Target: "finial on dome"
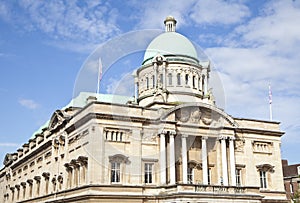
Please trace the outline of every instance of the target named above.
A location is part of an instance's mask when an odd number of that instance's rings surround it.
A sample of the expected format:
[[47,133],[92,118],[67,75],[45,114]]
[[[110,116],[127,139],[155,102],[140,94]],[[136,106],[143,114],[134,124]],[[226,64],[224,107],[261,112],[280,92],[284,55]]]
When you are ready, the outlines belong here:
[[165,26],[165,31],[168,32],[175,32],[176,30],[176,24],[177,22],[173,16],[167,16],[164,22]]

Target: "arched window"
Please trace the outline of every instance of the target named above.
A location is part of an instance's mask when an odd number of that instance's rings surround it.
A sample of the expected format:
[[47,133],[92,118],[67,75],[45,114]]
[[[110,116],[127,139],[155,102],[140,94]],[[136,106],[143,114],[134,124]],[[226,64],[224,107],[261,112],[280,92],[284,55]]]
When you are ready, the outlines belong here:
[[177,75],[177,85],[180,86],[181,84],[181,76],[179,72]]

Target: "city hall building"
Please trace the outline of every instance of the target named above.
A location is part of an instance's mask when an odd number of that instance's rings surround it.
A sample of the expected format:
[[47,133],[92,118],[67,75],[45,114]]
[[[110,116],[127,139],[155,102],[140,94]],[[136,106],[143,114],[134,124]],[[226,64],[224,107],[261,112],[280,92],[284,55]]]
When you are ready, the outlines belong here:
[[281,137],[284,133],[280,131],[278,122],[239,118],[232,117],[216,106],[212,93],[208,90],[210,74],[210,62],[198,59],[197,52],[193,44],[184,36],[176,32],[176,20],[169,15],[164,22],[166,31],[153,39],[145,52],[141,65],[134,73],[135,98],[82,92],[65,108],[55,111],[47,124],[15,152],[5,155],[4,166],[0,171],[0,202],[6,203],[17,202],[85,202],[176,203],[180,202],[199,203],[211,202],[234,203],[286,202],[283,180],[280,149]]

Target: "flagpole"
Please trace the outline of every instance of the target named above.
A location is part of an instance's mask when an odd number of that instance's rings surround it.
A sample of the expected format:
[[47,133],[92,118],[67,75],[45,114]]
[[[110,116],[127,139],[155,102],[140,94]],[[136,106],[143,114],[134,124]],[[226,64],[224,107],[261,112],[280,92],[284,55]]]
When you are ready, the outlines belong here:
[[270,121],[272,121],[272,95],[271,86],[269,83],[269,109],[270,113],[269,111],[270,115]]
[[98,65],[98,70],[97,85],[97,89],[96,93],[99,94],[100,85],[100,81],[102,76],[102,62],[100,57],[99,56]]

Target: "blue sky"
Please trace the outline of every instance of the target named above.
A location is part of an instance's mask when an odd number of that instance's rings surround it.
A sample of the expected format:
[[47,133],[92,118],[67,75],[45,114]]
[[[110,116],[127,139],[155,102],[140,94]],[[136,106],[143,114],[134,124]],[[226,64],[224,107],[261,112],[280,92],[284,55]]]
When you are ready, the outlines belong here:
[[[226,112],[236,117],[269,120],[268,85],[271,84],[273,96],[273,119],[281,122],[281,130],[286,132],[282,139],[282,157],[288,159],[290,163],[300,163],[299,152],[300,111],[298,107],[300,102],[300,27],[298,21],[300,17],[300,1],[296,0],[277,1],[217,0],[190,0],[140,1],[136,0],[128,1],[117,0],[111,1],[82,1],[70,0],[60,1],[18,0],[20,1],[0,0],[0,95],[1,101],[0,158],[4,157],[6,152],[13,152],[30,138],[35,131],[50,118],[53,112],[69,103],[73,95],[76,79],[86,60],[97,46],[102,45],[107,41],[128,32],[149,29],[164,29],[163,22],[166,16],[173,15],[178,21],[177,32],[186,36],[201,47],[214,64],[214,69],[221,81],[225,96],[224,108]],[[101,89],[101,93],[112,93],[116,92],[127,95],[132,95],[132,84],[129,75],[141,63],[142,52],[136,52],[115,63],[105,75]],[[142,38],[136,43],[146,40]],[[121,85],[119,81],[127,81]],[[133,63],[132,58],[138,59]]]

